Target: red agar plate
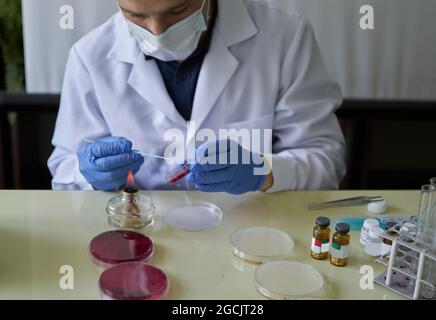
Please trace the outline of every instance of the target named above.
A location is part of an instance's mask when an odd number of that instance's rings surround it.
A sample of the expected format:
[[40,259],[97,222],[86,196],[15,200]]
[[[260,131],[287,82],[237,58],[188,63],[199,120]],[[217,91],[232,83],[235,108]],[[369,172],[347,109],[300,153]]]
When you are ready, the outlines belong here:
[[110,231],[97,235],[91,242],[89,248],[89,252],[95,263],[99,266],[106,268],[110,267],[114,265],[126,262],[146,262],[150,260],[153,254],[153,243],[151,239],[140,233],[124,230],[116,230],[114,231]]
[[164,297],[169,292],[169,282],[167,277],[163,271],[148,264],[135,262],[130,262],[128,263],[122,263],[104,271],[100,277],[99,284],[102,298],[108,300],[157,300]]

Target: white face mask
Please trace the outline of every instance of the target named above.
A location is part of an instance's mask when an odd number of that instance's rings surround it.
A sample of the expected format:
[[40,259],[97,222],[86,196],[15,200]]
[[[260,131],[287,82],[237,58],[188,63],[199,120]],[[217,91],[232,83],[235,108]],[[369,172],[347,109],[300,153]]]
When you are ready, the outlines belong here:
[[[169,28],[163,33],[159,35],[155,35],[144,28],[126,19],[128,24],[129,30],[132,36],[134,36],[144,54],[151,56],[162,61],[182,61],[188,58],[196,49],[203,32],[207,30],[207,23],[203,13],[205,3],[211,0],[204,0],[202,7],[191,15],[175,24]],[[208,2],[208,12],[210,4]]]

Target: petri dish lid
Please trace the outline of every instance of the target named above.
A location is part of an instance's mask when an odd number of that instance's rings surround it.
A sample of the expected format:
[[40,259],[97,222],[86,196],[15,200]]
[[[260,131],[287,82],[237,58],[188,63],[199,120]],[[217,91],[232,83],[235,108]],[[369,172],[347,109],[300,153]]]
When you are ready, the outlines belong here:
[[235,231],[231,236],[231,244],[233,248],[233,253],[237,256],[243,259],[251,262],[260,263],[275,260],[285,259],[289,256],[294,246],[294,241],[287,233],[281,230],[269,227],[253,227],[251,228],[246,228]]
[[126,262],[138,261],[140,262],[147,261],[152,257],[154,249],[152,240],[148,237],[140,233],[124,230],[115,230],[113,231],[108,231],[100,234],[93,238],[89,246],[89,253],[96,262],[106,265],[113,265]]
[[255,270],[255,285],[258,292],[268,298],[280,300],[287,300],[307,296],[319,295],[324,285],[324,280],[322,276],[315,268],[310,265],[298,262],[288,261],[273,261],[262,264]]
[[388,205],[386,201],[385,200],[383,201],[378,201],[369,203],[367,207],[368,207],[368,211],[375,214],[383,214],[387,212],[388,210]]
[[169,282],[167,277],[163,271],[153,266],[143,263],[133,262],[129,262],[114,266],[104,271],[101,275],[99,281],[100,290],[104,298],[115,300],[156,300],[161,298],[167,294],[169,290]]
[[178,230],[194,232],[202,231],[216,227],[221,223],[223,216],[222,210],[212,203],[200,201],[193,201],[170,209],[164,214],[164,221],[173,228]]

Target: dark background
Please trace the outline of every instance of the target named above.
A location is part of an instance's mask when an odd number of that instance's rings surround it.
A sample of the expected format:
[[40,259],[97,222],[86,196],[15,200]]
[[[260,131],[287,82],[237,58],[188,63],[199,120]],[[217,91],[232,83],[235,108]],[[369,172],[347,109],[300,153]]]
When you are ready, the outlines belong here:
[[[436,101],[397,101],[375,100],[346,100],[343,106],[337,113],[347,141],[347,163],[348,173],[342,184],[341,189],[419,189],[422,184],[428,183],[428,179],[436,175]],[[0,52],[0,189],[51,189],[51,177],[47,167],[47,160],[53,149],[51,143],[59,102],[59,95],[29,95],[24,93],[5,93],[5,77],[4,58],[8,56],[8,64],[17,64],[24,74],[22,45],[14,46],[22,41],[21,22],[20,0],[2,1],[3,6],[0,13],[0,32],[8,36],[2,39],[10,42],[7,47],[16,49],[13,54]],[[18,82],[21,89],[13,88],[19,92],[24,92],[23,74]]]
[[[347,163],[348,173],[342,184],[342,189],[419,189],[421,185],[428,183],[429,178],[436,175],[436,102],[357,100],[346,100],[338,114],[348,145]],[[0,91],[0,188],[13,189],[51,189],[51,177],[46,164],[48,158],[53,149],[51,143],[59,101],[59,95],[6,94]]]
[[3,89],[5,88],[4,77],[4,65],[2,56],[0,53],[0,88]]

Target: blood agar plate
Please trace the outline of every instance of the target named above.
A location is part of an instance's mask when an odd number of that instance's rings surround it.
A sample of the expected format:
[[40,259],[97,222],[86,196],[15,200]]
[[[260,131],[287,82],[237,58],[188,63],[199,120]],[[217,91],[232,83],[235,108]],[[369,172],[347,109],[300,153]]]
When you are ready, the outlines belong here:
[[144,263],[132,262],[127,263],[123,263],[112,267],[104,271],[101,275],[99,281],[100,291],[103,299],[108,300],[157,300],[164,297],[169,292],[169,282],[167,277],[163,271],[153,266]]
[[315,268],[310,265],[291,261],[272,261],[260,265],[255,272],[255,285],[258,292],[268,298],[280,300],[285,300],[296,299],[304,297],[316,296],[321,293],[324,285],[324,281],[322,276]]
[[194,232],[202,231],[216,227],[221,223],[223,216],[222,210],[212,203],[200,201],[193,201],[183,205],[172,208],[167,211],[164,216],[164,221],[173,228],[178,230]]
[[107,268],[117,264],[128,262],[146,262],[150,260],[153,254],[153,244],[151,239],[144,235],[136,232],[124,230],[117,230],[102,233],[93,238],[89,246],[89,253],[95,263],[100,267]]
[[270,227],[255,227],[251,228],[246,228],[235,231],[231,236],[231,244],[233,248],[233,253],[237,256],[243,259],[251,262],[260,263],[275,260],[285,259],[289,256],[294,246],[294,241],[286,232]]

